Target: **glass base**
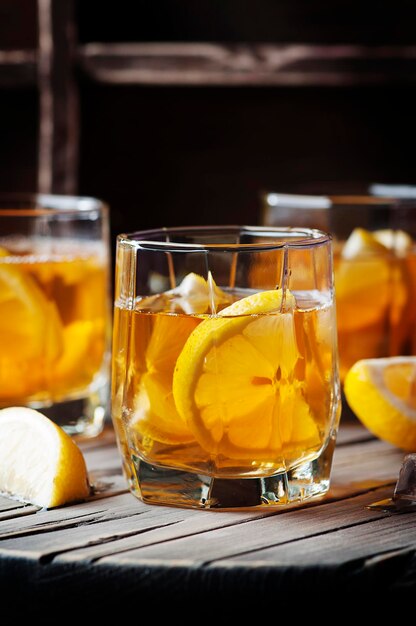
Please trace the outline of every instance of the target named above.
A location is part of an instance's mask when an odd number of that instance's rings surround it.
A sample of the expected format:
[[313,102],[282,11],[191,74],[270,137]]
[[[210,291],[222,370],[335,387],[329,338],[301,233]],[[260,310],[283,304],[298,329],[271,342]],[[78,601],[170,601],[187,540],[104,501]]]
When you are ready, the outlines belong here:
[[138,498],[147,503],[191,508],[220,510],[259,507],[282,506],[301,502],[324,495],[329,489],[332,460],[335,443],[335,435],[330,440],[318,458],[304,463],[290,470],[266,477],[234,478],[220,478],[152,465],[137,457],[132,458],[134,474],[130,479],[131,490]]
[[75,438],[91,438],[97,436],[102,432],[106,418],[109,413],[109,388],[107,382],[99,388],[93,391],[89,391],[87,395],[50,404],[32,403],[29,406],[40,411],[58,425],[66,432]]

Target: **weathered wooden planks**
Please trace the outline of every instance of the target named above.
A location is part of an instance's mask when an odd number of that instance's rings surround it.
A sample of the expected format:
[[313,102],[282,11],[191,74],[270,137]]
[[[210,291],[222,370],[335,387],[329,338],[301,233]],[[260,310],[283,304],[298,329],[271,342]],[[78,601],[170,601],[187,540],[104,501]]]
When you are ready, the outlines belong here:
[[[374,492],[356,497],[350,502],[346,500],[304,508],[281,514],[248,514],[203,512],[193,517],[187,517],[177,520],[174,527],[170,527],[162,525],[143,534],[121,540],[111,546],[97,546],[68,554],[63,552],[57,559],[62,561],[84,558],[97,560],[99,557],[116,564],[160,562],[195,566],[240,555],[249,552],[256,554],[258,550],[267,551],[272,546],[300,540],[306,537],[316,537],[344,526],[356,525],[385,516],[382,512],[371,512],[364,506],[374,500]],[[391,490],[383,489],[377,492],[376,498],[387,497]]]
[[286,509],[265,509],[234,512],[201,511],[146,505],[128,492],[112,430],[108,427],[101,437],[81,444],[91,476],[102,482],[102,491],[84,502],[48,511],[0,498],[0,580],[9,583],[6,572],[12,570],[18,582],[31,574],[33,581],[24,592],[30,594],[32,589],[47,595],[46,581],[64,576],[78,592],[90,580],[95,593],[107,588],[109,578],[120,583],[126,595],[132,587],[148,590],[149,579],[162,585],[166,593],[177,593],[179,579],[187,589],[202,589],[207,582],[218,590],[251,584],[275,585],[283,589],[294,572],[302,580],[308,571],[318,572],[328,580],[333,576],[343,578],[353,568],[355,580],[365,581],[369,571],[377,577],[379,558],[385,586],[410,575],[412,558],[416,547],[416,526],[414,514],[393,515],[366,508],[370,503],[391,496],[404,453],[372,437],[356,424],[343,425],[335,457],[331,491],[325,499]]

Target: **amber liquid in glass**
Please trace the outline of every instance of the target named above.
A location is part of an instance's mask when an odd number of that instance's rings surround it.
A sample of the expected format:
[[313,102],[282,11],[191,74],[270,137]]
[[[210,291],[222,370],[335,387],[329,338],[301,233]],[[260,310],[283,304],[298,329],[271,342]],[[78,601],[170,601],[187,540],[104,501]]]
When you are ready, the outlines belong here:
[[[113,414],[124,451],[124,459],[138,457],[156,465],[183,469],[221,477],[265,476],[294,467],[303,461],[316,458],[327,440],[333,418],[335,362],[335,322],[333,305],[314,292],[295,293],[297,306],[283,317],[281,313],[247,315],[245,322],[237,322],[225,336],[218,334],[218,341],[205,353],[197,347],[194,352],[186,350],[187,341],[196,327],[213,316],[206,314],[184,314],[173,298],[163,294],[135,302],[133,308],[116,303],[114,318],[114,343],[126,348],[118,351],[113,362]],[[173,378],[181,351],[185,351],[194,380],[192,385],[185,384],[173,393]],[[186,421],[178,410],[178,395],[194,407],[192,414]],[[229,292],[230,302],[248,294]],[[134,468],[125,467],[128,474],[134,474]]]
[[108,338],[108,305],[107,282],[108,276],[105,253],[100,244],[64,241],[35,244],[30,241],[0,242],[0,406],[31,403],[35,405],[65,399],[76,398],[85,391],[98,375],[102,366]]

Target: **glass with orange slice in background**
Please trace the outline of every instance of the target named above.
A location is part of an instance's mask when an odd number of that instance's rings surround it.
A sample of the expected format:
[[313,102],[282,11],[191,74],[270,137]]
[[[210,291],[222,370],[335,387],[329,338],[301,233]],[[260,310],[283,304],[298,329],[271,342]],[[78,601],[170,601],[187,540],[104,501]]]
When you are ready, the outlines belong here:
[[75,436],[95,436],[101,431],[109,408],[109,366],[111,321],[109,271],[108,208],[98,199],[52,195],[11,195],[0,198],[0,408],[22,406],[40,410],[68,433]]
[[295,225],[321,228],[331,233],[333,238],[340,374],[343,382],[351,367],[361,359],[416,355],[416,200],[401,198],[366,195],[358,196],[337,195],[331,196],[315,196],[269,193],[264,198],[262,223],[282,227],[288,222]]
[[124,472],[133,493],[146,502],[207,509],[240,508],[289,504],[325,494],[329,487],[331,465],[340,412],[340,399],[334,302],[331,237],[318,230],[228,226],[173,228],[119,235],[117,245],[112,365],[112,416],[123,461]]

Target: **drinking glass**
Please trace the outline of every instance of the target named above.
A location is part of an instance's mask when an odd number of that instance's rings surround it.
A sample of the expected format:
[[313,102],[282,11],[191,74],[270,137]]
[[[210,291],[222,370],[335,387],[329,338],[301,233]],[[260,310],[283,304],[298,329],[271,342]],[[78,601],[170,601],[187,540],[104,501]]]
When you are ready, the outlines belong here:
[[[416,200],[400,196],[385,197],[378,195],[346,196],[314,196],[271,193],[265,195],[261,222],[266,225],[283,226],[287,223],[322,228],[333,235],[335,281],[337,308],[338,339],[341,381],[353,364],[360,359],[416,354]],[[391,186],[383,186],[383,190],[396,190]],[[381,186],[375,186],[375,192]]]
[[71,435],[88,437],[96,435],[102,430],[105,418],[109,413],[109,383],[111,332],[111,308],[109,288],[109,248],[108,209],[101,201],[92,198],[52,195],[9,195],[0,198],[0,407],[15,406],[26,406],[40,410]]
[[334,304],[331,237],[318,230],[229,226],[170,228],[119,235],[117,241],[112,371],[112,415],[126,478],[133,493],[145,502],[208,509],[221,509],[284,505],[327,493],[340,411],[340,400]]

